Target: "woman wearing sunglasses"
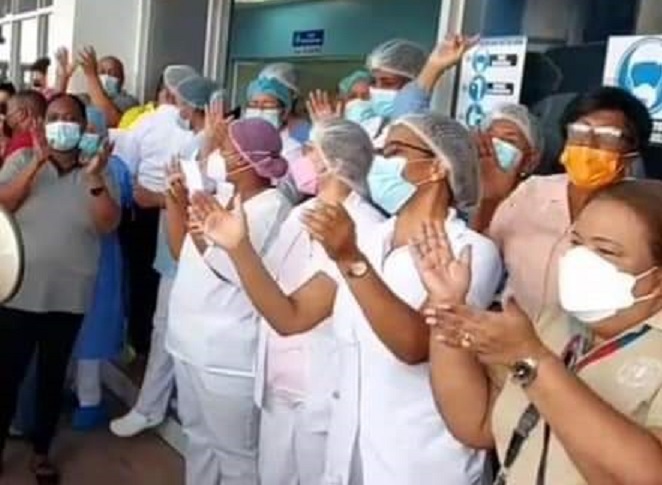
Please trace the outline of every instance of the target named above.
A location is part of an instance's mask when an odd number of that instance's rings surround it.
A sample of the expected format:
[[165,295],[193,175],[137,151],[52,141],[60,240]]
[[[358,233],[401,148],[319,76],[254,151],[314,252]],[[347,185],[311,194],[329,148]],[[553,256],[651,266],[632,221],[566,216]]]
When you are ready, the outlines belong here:
[[[501,249],[508,274],[508,280],[505,295],[514,295],[527,315],[535,321],[544,305],[559,301],[555,285],[558,258],[568,246],[568,229],[595,190],[609,186],[630,175],[633,163],[645,149],[651,134],[652,122],[649,113],[643,104],[624,90],[610,87],[602,87],[578,97],[570,104],[562,120],[566,143],[560,161],[565,168],[565,174],[529,178],[519,184],[500,184],[498,178],[491,178],[491,184],[516,188],[511,192],[484,186],[473,227],[487,233]],[[504,177],[520,177],[518,172],[504,173]]]

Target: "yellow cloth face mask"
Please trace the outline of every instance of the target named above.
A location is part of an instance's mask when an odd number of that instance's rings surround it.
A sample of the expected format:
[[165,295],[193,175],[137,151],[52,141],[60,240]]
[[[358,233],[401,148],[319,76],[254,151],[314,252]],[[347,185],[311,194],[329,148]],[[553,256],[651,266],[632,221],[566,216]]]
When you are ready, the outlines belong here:
[[580,188],[595,190],[611,184],[622,178],[624,171],[624,167],[621,154],[619,152],[586,146],[572,145],[567,145],[561,157],[561,162],[565,167],[569,178],[572,184]]

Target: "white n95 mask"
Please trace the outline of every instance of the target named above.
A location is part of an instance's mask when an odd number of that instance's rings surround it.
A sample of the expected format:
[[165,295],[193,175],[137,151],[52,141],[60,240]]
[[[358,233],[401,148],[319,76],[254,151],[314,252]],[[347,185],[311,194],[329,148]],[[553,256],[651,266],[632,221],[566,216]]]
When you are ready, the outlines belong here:
[[637,282],[653,273],[657,268],[653,268],[637,276],[632,275],[621,271],[613,264],[582,245],[571,249],[561,257],[559,264],[559,296],[561,307],[569,314],[578,320],[587,323],[596,323],[611,317],[619,311],[627,309],[639,302],[651,299],[654,294],[638,298],[634,296],[633,291]]
[[227,180],[227,163],[224,156],[221,154],[220,150],[216,149],[209,156],[207,160],[207,176],[215,181],[216,184],[215,189],[216,198],[223,207],[227,207],[235,194],[235,185]]

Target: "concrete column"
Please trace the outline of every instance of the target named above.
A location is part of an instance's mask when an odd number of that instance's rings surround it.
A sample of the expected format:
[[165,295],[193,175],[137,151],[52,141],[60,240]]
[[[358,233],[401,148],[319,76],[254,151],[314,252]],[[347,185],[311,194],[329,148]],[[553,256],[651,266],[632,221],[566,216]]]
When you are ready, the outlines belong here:
[[[467,0],[440,0],[441,2],[437,39],[440,43],[448,34],[464,32],[464,24],[465,10],[468,6]],[[447,115],[451,115],[454,103],[457,78],[457,71],[455,68],[445,74],[438,84],[435,90],[432,101],[431,108]]]
[[[67,47],[73,55],[84,46],[90,45],[95,48],[99,56],[114,55],[123,61],[126,72],[125,88],[128,92],[140,94],[141,88],[138,84],[140,66],[138,60],[142,39],[140,29],[143,6],[147,0],[114,0],[110,1],[88,0],[54,0],[54,10],[51,25],[49,29],[49,44],[53,52],[60,47]],[[85,87],[81,73],[77,73],[72,81],[71,88],[72,92],[83,91]]]
[[[86,45],[93,45],[100,56],[112,54],[124,61],[126,72],[126,90],[142,99],[151,99],[163,68],[169,64],[180,63],[190,64],[201,72],[205,72],[213,77],[222,77],[224,73],[228,25],[231,0],[54,0],[54,11],[49,36],[49,43],[53,51],[62,45],[74,52]],[[84,81],[79,73],[72,81],[71,88],[73,92],[84,90]],[[215,29],[213,35],[208,39],[207,32],[209,24]],[[209,59],[208,68],[203,71],[205,67],[206,54]]]
[[204,71],[205,75],[217,80],[224,85],[227,78],[227,63],[229,50],[228,46],[230,34],[230,22],[232,11],[232,0],[209,0],[208,9],[207,28],[205,46]]

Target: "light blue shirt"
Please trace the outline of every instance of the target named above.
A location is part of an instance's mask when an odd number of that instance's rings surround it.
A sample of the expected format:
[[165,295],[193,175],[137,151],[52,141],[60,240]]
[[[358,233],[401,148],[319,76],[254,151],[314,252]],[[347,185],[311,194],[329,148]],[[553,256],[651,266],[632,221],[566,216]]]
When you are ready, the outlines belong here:
[[177,263],[171,254],[167,239],[166,215],[165,210],[162,210],[160,216],[157,238],[156,254],[153,266],[154,270],[158,272],[162,277],[169,278],[174,278],[177,271]]
[[400,90],[394,101],[394,110],[392,118],[394,120],[406,115],[424,113],[430,109],[432,95],[427,92],[414,80],[407,84],[404,88]]

